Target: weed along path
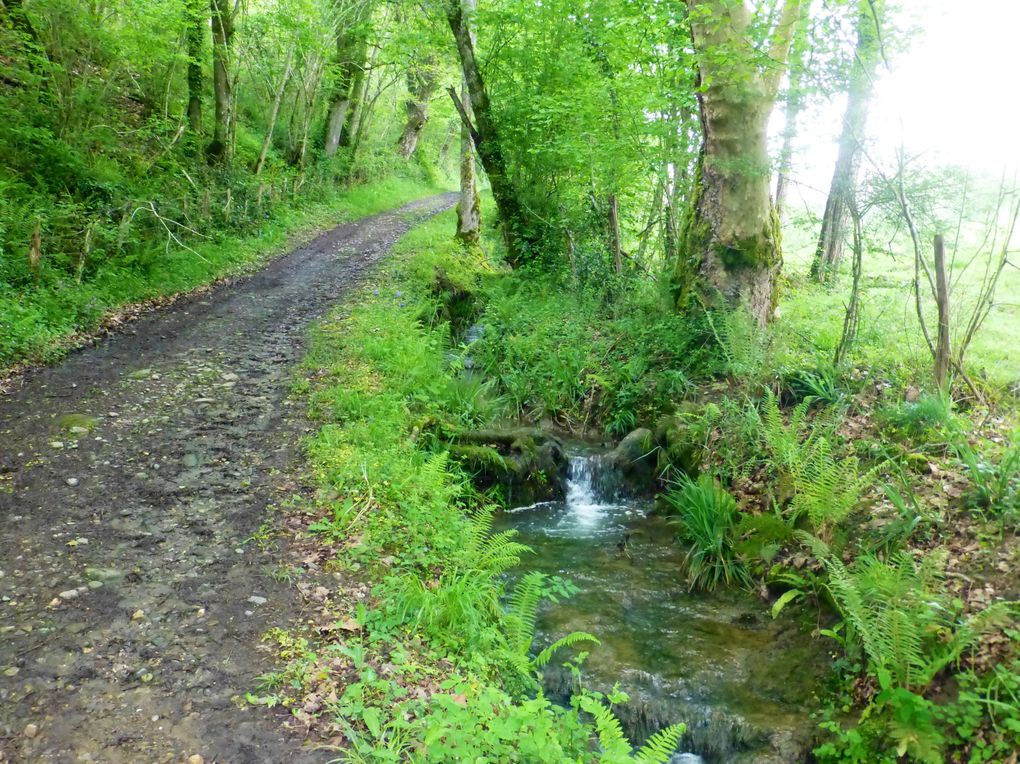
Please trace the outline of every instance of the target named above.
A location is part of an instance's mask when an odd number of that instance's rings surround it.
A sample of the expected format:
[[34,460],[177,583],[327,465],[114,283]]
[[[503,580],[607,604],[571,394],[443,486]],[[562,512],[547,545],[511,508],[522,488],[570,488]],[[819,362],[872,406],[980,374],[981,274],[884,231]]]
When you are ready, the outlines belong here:
[[414,223],[452,205],[456,197],[444,194],[332,230],[252,276],[138,320],[125,333],[71,356],[60,365],[27,373],[0,402],[0,762],[181,762],[288,762],[321,761],[329,755],[300,750],[262,710],[246,709],[240,700],[271,659],[258,645],[262,632],[295,616],[286,585],[273,578],[274,557],[255,542],[269,505],[285,497],[286,477],[304,430],[301,411],[290,412],[286,402],[292,368],[302,351],[305,328],[361,278]]

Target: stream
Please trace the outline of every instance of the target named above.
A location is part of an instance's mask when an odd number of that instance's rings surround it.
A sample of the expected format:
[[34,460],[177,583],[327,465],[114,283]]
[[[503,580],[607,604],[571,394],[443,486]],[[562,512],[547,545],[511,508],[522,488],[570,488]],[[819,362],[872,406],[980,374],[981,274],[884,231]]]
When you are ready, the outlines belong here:
[[[823,645],[789,617],[772,620],[764,603],[747,592],[689,593],[680,572],[683,553],[666,521],[649,515],[650,502],[626,497],[599,453],[575,449],[570,459],[566,500],[513,509],[502,517],[501,528],[514,528],[536,554],[525,559],[523,567],[570,579],[580,591],[568,600],[546,607],[540,616],[535,642],[540,648],[574,630],[588,631],[600,639],[581,668],[584,685],[605,692],[617,684],[631,697],[629,702],[615,710],[631,739],[638,742],[670,723],[685,722],[687,732],[674,764],[745,762],[787,764],[805,760],[816,725],[811,718],[812,690],[826,669]],[[551,700],[568,701],[574,682],[568,670],[555,660],[544,672],[543,683]],[[565,650],[567,661],[575,651]]]

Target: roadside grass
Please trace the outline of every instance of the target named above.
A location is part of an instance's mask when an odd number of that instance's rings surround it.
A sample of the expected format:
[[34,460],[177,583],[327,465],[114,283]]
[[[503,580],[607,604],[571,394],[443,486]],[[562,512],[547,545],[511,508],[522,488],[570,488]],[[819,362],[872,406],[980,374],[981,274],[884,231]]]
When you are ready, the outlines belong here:
[[48,269],[44,257],[37,281],[26,288],[0,283],[0,371],[21,363],[50,362],[60,357],[118,310],[135,304],[161,300],[199,288],[218,279],[249,272],[317,231],[403,205],[410,201],[440,190],[416,178],[392,176],[368,184],[318,193],[313,201],[276,205],[257,228],[235,229],[228,226],[186,238],[186,246],[165,240],[150,241],[145,247],[124,257],[106,258],[79,283],[61,268]]

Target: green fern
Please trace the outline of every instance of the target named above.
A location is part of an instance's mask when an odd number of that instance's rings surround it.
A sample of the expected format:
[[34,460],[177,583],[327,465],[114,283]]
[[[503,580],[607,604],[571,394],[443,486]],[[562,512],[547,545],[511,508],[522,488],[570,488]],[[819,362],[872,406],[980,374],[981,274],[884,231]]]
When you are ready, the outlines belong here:
[[682,724],[675,724],[663,729],[651,736],[639,750],[633,756],[634,760],[640,764],[665,764],[669,762],[678,747],[686,727]]
[[[471,635],[480,633],[487,625],[498,622],[504,615],[499,603],[503,589],[500,577],[520,563],[521,556],[531,549],[515,540],[516,531],[492,532],[493,508],[483,508],[466,518],[463,543],[464,553],[462,559],[470,562],[470,567],[455,567],[444,571],[437,581],[426,582],[415,574],[407,574],[396,582],[394,596],[402,621],[414,627],[425,627],[439,636],[450,637],[445,633]],[[439,461],[430,459],[429,466]]]
[[625,761],[630,757],[631,746],[624,733],[619,720],[612,711],[597,698],[591,695],[585,694],[580,699],[581,709],[592,715],[601,750],[603,761]]
[[504,620],[504,634],[511,651],[519,655],[526,655],[532,643],[538,609],[543,597],[545,574],[539,571],[532,571],[525,575],[516,585],[509,599]]
[[871,473],[860,474],[857,457],[842,457],[837,461],[826,438],[817,438],[810,440],[800,454],[801,461],[793,474],[794,497],[791,503],[791,512],[794,517],[807,516],[813,528],[824,537],[832,526],[837,525],[847,518],[859,503],[861,494],[871,477]]
[[766,393],[758,410],[761,435],[766,449],[781,472],[789,474],[795,471],[801,460],[802,444],[810,438],[806,425],[808,411],[812,401],[807,399],[796,406],[791,413],[789,424],[784,423],[778,397],[770,388]]
[[726,363],[726,371],[736,377],[755,377],[760,373],[765,363],[767,350],[765,333],[761,332],[748,311],[742,308],[727,311],[707,311],[705,315],[709,326],[715,336]]
[[941,670],[958,659],[1010,606],[1003,604],[995,605],[978,614],[965,619],[958,618],[940,584],[945,559],[945,553],[928,554],[918,565],[908,553],[900,552],[885,562],[871,555],[863,555],[849,568],[837,557],[828,554],[822,558],[829,576],[827,587],[848,626],[847,641],[859,643],[868,658],[870,666],[883,688],[894,687],[923,691]]
[[601,750],[599,760],[607,764],[666,764],[675,752],[686,727],[682,724],[672,725],[652,735],[637,752],[632,752],[632,746],[624,734],[621,724],[611,709],[598,698],[587,693],[580,698],[580,708],[592,716]]
[[810,423],[807,418],[808,410],[815,399],[807,398],[792,410],[788,423],[784,423],[777,396],[769,389],[759,409],[760,432],[763,443],[782,478],[789,479],[793,492],[790,510],[793,519],[806,516],[815,532],[827,537],[832,527],[844,521],[859,503],[861,494],[873,473],[860,474],[858,459],[851,456],[836,458],[830,440],[835,421],[832,414],[822,412]]
[[579,631],[575,631],[559,639],[544,649],[536,656],[531,660],[531,667],[536,670],[540,669],[545,667],[559,650],[584,642],[592,643],[597,646],[601,644],[600,640],[590,633]]
[[467,526],[466,552],[463,559],[473,561],[472,568],[496,577],[520,565],[521,557],[531,551],[530,547],[513,540],[518,533],[512,529],[493,534],[494,507],[488,506],[479,509],[469,516]]

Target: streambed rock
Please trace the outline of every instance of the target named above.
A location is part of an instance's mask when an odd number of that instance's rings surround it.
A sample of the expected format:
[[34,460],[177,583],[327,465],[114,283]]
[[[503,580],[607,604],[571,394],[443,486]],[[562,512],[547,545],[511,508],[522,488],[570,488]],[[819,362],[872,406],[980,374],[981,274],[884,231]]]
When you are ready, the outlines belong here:
[[605,458],[606,462],[616,471],[627,488],[636,494],[646,493],[655,487],[657,461],[655,444],[652,431],[646,428],[638,428],[629,433]]
[[648,495],[662,489],[660,477],[668,465],[693,477],[698,476],[704,453],[696,433],[692,432],[689,422],[683,415],[668,415],[660,418],[653,429],[643,427],[633,430],[611,451],[603,457],[618,475],[624,488],[633,495]]
[[505,430],[475,430],[461,433],[449,451],[472,476],[474,482],[482,491],[499,485],[504,487],[508,504],[518,506],[559,499],[565,497],[567,461],[562,443],[558,438],[538,428],[522,427]]

